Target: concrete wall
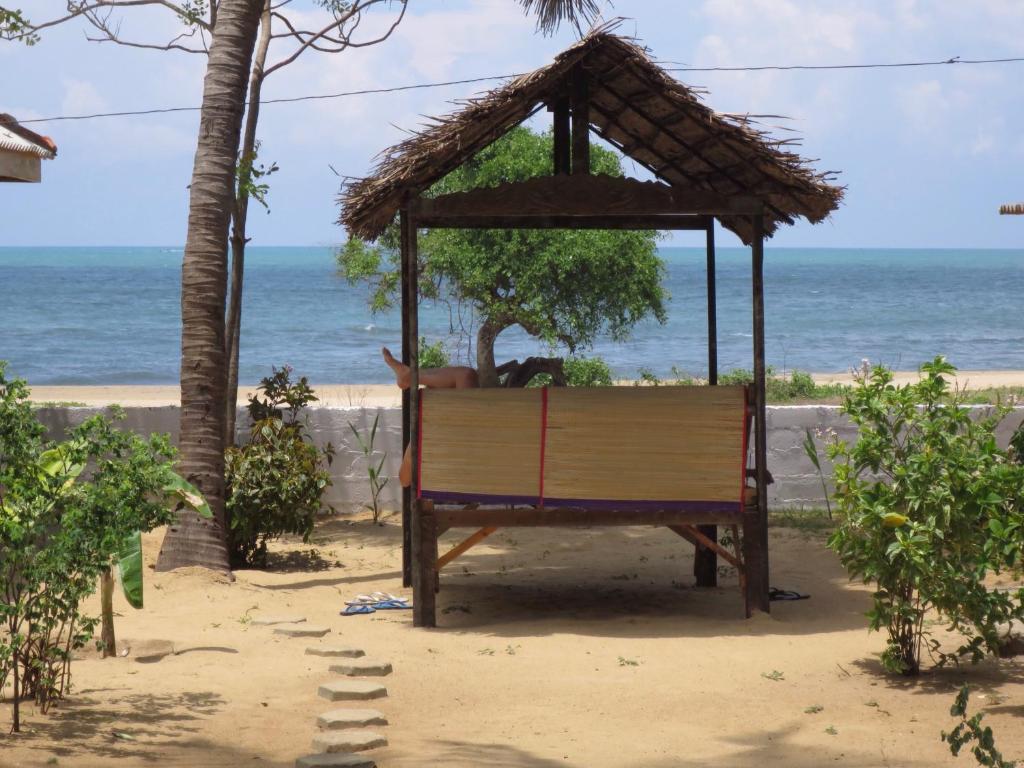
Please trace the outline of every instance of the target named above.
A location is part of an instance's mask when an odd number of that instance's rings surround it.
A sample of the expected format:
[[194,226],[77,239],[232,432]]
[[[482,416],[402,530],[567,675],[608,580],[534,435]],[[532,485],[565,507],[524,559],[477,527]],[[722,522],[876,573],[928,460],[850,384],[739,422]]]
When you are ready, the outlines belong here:
[[[309,424],[317,444],[333,443],[337,451],[331,470],[334,484],[327,491],[326,502],[339,511],[349,511],[367,502],[369,497],[365,460],[349,424],[367,436],[376,414],[380,415],[375,447],[378,462],[381,451],[387,453],[384,471],[391,479],[381,496],[385,508],[396,509],[400,504],[400,489],[397,478],[401,457],[401,410],[396,408],[369,409],[357,408],[317,408],[309,411]],[[823,507],[825,503],[819,476],[804,451],[802,444],[808,427],[815,434],[826,477],[831,473],[823,446],[823,437],[830,429],[846,440],[854,440],[857,434],[836,406],[770,406],[768,410],[768,466],[776,482],[770,487],[769,502],[771,507]],[[170,434],[172,441],[177,442],[179,409],[175,407],[137,408],[126,408],[125,427],[141,433],[161,432]],[[37,413],[56,439],[69,427],[102,410],[94,408],[43,408]],[[1024,420],[1024,408],[1019,408],[999,426],[998,434],[1004,446],[1013,430]],[[246,414],[240,410],[238,423],[247,423]]]

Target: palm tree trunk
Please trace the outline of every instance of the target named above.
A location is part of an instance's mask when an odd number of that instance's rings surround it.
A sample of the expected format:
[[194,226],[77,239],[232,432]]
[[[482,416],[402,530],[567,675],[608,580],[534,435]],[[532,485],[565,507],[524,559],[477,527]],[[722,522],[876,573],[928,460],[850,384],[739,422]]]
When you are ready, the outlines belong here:
[[266,0],[261,16],[259,38],[256,45],[249,85],[248,104],[242,141],[241,156],[246,162],[243,167],[250,170],[238,179],[231,242],[231,271],[227,318],[227,364],[226,421],[225,436],[227,446],[235,443],[238,388],[238,370],[245,250],[247,242],[246,227],[249,202],[248,186],[251,182],[251,168],[256,156],[256,134],[265,64],[271,38],[271,26],[270,1]]
[[224,498],[225,401],[226,379],[225,350],[225,310],[228,236],[236,185],[235,170],[244,110],[245,91],[264,0],[221,0],[206,72],[198,138],[191,185],[187,236],[182,271],[182,330],[180,452],[179,471],[202,491],[214,514],[210,521],[192,512],[182,512],[166,534],[157,564],[159,571],[194,565],[229,571]]

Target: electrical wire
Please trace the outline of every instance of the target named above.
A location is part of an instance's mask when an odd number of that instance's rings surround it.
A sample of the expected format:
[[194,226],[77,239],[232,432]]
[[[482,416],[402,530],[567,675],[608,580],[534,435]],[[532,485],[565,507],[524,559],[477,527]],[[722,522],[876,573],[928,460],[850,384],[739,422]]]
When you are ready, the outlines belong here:
[[[1024,62],[1024,57],[1015,57],[980,59],[963,59],[958,56],[942,60],[907,62],[822,65],[778,65],[723,67],[676,67],[664,68],[669,72],[744,72],[777,71],[851,70],[925,67],[954,65],[976,65],[1018,63]],[[260,100],[262,105],[334,99],[357,96],[383,94],[510,79],[520,76],[525,73],[507,74],[438,82],[412,84],[390,87]],[[72,121],[199,111],[201,106],[181,106],[140,110],[57,116],[19,120],[23,124],[63,121]]]

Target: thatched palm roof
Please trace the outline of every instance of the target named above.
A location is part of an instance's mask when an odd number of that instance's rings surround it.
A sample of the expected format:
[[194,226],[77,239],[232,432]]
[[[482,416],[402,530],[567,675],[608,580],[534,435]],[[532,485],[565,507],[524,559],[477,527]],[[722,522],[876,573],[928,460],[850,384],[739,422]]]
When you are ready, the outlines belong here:
[[1024,203],[1018,203],[1016,204],[1005,204],[1000,207],[999,213],[1003,215],[1024,215]]
[[[786,148],[793,140],[775,140],[756,128],[750,117],[716,113],[701,101],[700,91],[678,82],[653,62],[645,49],[604,29],[596,30],[557,56],[552,63],[482,95],[460,103],[461,110],[439,119],[399,144],[381,153],[371,176],[346,184],[339,197],[342,210],[339,221],[352,235],[371,240],[378,238],[408,196],[420,193],[562,93],[572,70],[578,66],[585,72],[589,83],[591,129],[666,183],[678,189],[712,192],[728,196],[756,196],[765,201],[765,233],[771,235],[781,223],[791,224],[800,216],[816,224],[838,207],[844,189],[829,183],[835,174],[813,171],[808,162]],[[720,221],[747,242],[750,232],[748,219],[723,216]]]

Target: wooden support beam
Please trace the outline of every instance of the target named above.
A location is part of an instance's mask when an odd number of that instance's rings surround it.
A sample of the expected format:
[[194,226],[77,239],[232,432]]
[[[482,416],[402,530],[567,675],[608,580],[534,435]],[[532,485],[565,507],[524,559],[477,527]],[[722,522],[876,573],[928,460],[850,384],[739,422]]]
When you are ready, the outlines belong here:
[[512,220],[534,217],[565,216],[615,219],[624,216],[671,215],[756,215],[764,212],[764,204],[759,198],[743,195],[722,195],[709,190],[679,188],[657,181],[641,181],[631,178],[588,174],[582,175],[544,176],[428,198],[418,198],[410,203],[410,213],[421,227],[455,217],[462,219],[501,217]]
[[587,229],[610,230],[679,230],[700,231],[706,228],[706,214],[660,214],[615,216],[605,215],[580,216],[570,215],[511,215],[469,215],[433,216],[427,215],[417,218],[424,228],[485,229]]
[[437,559],[436,570],[439,571],[449,563],[498,530],[497,526],[484,527],[475,532]]
[[[714,226],[714,218],[710,218],[706,234],[706,271],[707,305],[708,355],[708,384],[714,386],[718,384],[717,340],[716,276]],[[716,587],[718,582],[717,549],[699,546],[695,552],[694,565],[694,576],[698,587]],[[714,542],[718,541],[717,525],[700,525],[698,530],[703,537]]]
[[743,568],[743,562],[725,548],[716,540],[708,538],[697,526],[683,524],[678,526],[667,526],[672,530],[681,536],[697,546],[703,547],[720,555],[728,562],[739,570]]
[[406,216],[407,262],[403,280],[407,283],[408,301],[406,316],[407,329],[410,340],[409,355],[410,375],[410,421],[409,426],[411,461],[411,552],[412,585],[414,598],[413,619],[414,626],[432,627],[436,625],[435,604],[435,581],[434,568],[436,557],[433,553],[436,548],[436,530],[432,513],[432,504],[417,499],[415,493],[419,479],[419,372],[418,341],[418,260],[417,223],[413,215]]
[[590,121],[589,112],[589,86],[587,74],[581,66],[577,65],[574,69],[571,78],[572,162],[572,175],[590,174],[590,155],[589,132]]
[[571,156],[570,135],[570,109],[568,97],[558,97],[553,106],[553,169],[556,176],[570,173]]
[[[408,210],[404,207],[400,210],[401,304],[401,357],[403,364],[409,365],[411,344],[408,319],[410,308],[409,291],[409,283],[406,278],[409,268]],[[411,536],[412,527],[411,508],[412,501],[410,488],[406,487],[402,489],[402,579],[403,587],[408,588],[412,586],[412,559]],[[403,455],[409,444],[410,434],[410,390],[406,389],[402,393],[402,445]]]
[[743,530],[744,546],[744,559],[747,564],[747,579],[746,590],[748,615],[751,610],[770,611],[767,512],[767,486],[768,482],[766,428],[766,384],[763,264],[763,216],[754,216],[751,221],[753,234],[751,249],[752,260],[753,328],[754,385],[754,443],[757,498],[757,513],[744,518]]
[[720,524],[741,524],[749,515],[740,513],[738,509],[727,509],[724,504],[722,510],[697,512],[657,510],[614,510],[567,508],[503,507],[478,507],[474,509],[439,505],[433,510],[437,525],[441,527],[490,527],[551,526],[566,527],[585,526],[646,525],[663,525],[700,524],[712,522]]

